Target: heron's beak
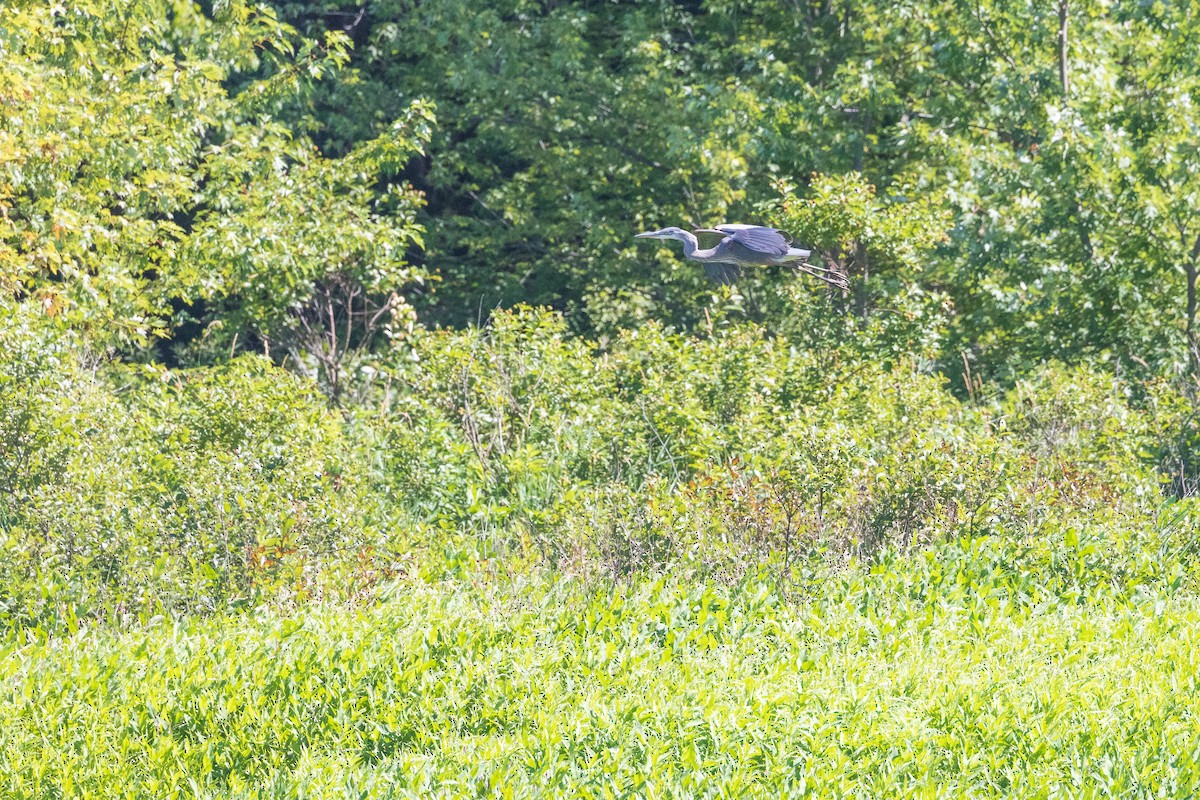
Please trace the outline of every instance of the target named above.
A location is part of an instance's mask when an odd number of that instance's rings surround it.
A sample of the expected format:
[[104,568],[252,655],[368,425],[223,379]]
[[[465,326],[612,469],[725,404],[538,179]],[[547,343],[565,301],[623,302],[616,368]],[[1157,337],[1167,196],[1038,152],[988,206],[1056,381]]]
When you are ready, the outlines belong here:
[[657,232],[644,232],[642,233],[636,234],[634,238],[657,238]]

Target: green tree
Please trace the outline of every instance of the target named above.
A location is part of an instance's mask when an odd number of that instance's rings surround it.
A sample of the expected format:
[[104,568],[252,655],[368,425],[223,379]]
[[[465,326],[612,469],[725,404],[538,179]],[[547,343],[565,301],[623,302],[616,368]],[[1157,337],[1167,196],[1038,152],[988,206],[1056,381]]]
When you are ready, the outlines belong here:
[[[443,122],[426,159],[412,163],[408,174],[430,195],[428,263],[445,278],[437,293],[421,302],[430,319],[463,323],[495,305],[522,300],[565,308],[576,329],[609,329],[653,317],[687,325],[703,323],[710,290],[673,255],[632,247],[627,237],[641,227],[762,218],[778,176],[860,174],[885,197],[942,198],[953,211],[949,238],[910,285],[949,293],[957,319],[942,364],[951,369],[965,357],[986,374],[1011,377],[1046,358],[1073,361],[1115,357],[1128,369],[1184,367],[1196,323],[1196,271],[1194,106],[1196,21],[1192,5],[1072,0],[1040,6],[984,0],[648,2],[622,4],[379,0],[359,6],[315,1],[277,3],[287,17],[317,29],[348,26],[359,45],[351,56],[361,80],[325,84],[314,96],[319,140],[340,153],[376,134],[398,109],[418,96],[437,101]],[[767,296],[794,297],[791,286],[766,274],[743,282],[759,299],[741,310],[766,320]]]
[[[337,160],[324,157],[302,133],[302,120],[289,127],[280,117],[294,113],[317,80],[343,68],[349,41],[336,32],[317,40],[304,39],[266,8],[242,2],[219,3],[211,15],[186,2],[86,0],[66,5],[10,5],[0,10],[0,105],[0,274],[8,291],[37,299],[49,314],[62,317],[100,346],[144,348],[157,337],[204,340],[204,346],[174,350],[174,356],[281,341],[301,364],[342,352],[346,339],[329,343],[356,313],[380,321],[407,308],[398,291],[417,276],[405,263],[406,248],[421,241],[414,216],[420,198],[396,175],[429,136],[431,110],[420,103],[403,109],[385,130]],[[339,291],[342,313],[316,321],[312,305]],[[336,391],[338,376],[325,369],[326,380]],[[300,332],[306,322],[323,330]]]

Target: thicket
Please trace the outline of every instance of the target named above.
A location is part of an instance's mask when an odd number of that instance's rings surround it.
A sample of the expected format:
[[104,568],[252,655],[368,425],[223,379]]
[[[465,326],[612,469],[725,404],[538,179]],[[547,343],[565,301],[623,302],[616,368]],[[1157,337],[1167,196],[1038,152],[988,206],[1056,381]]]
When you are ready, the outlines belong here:
[[[1131,385],[1099,371],[1053,367],[999,395],[965,402],[911,361],[886,366],[810,352],[762,329],[719,325],[705,336],[682,335],[652,324],[601,345],[572,335],[559,315],[529,310],[498,314],[486,330],[420,332],[375,369],[354,411],[333,409],[314,385],[255,354],[218,366],[177,370],[91,361],[36,308],[24,303],[0,314],[0,341],[10,356],[0,371],[0,441],[6,454],[0,515],[7,538],[0,563],[4,623],[11,628],[73,629],[81,619],[133,620],[173,611],[200,611],[329,597],[370,596],[389,579],[415,571],[435,577],[482,559],[509,576],[532,565],[605,580],[671,567],[730,584],[768,574],[786,594],[819,567],[926,545],[998,536],[1054,551],[1065,542],[1080,560],[1046,569],[1106,571],[1116,583],[1153,567],[1128,556],[1163,529],[1165,433],[1179,429],[1192,406],[1167,384]],[[1170,511],[1190,526],[1191,500]]]

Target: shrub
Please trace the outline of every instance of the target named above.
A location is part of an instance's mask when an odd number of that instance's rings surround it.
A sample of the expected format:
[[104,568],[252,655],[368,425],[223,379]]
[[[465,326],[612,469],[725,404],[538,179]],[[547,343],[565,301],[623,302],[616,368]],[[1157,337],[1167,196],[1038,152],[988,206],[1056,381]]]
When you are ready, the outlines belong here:
[[1147,457],[1154,433],[1131,403],[1132,388],[1103,372],[1050,367],[997,399],[969,403],[954,397],[943,377],[928,374],[917,361],[878,362],[800,350],[787,339],[751,326],[717,327],[708,335],[684,336],[651,324],[602,345],[569,338],[558,317],[526,309],[496,315],[488,328],[424,334],[390,370],[388,413],[379,421],[360,420],[361,427],[381,433],[382,477],[414,519],[435,520],[519,549],[529,544],[551,563],[600,566],[620,574],[682,558],[738,576],[768,563],[789,565],[799,549],[864,554],[992,533],[1031,537],[1101,517],[1147,518],[1155,505],[1157,479]]
[[1,521],[6,542],[0,559],[0,612],[9,625],[74,624],[78,617],[148,614],[171,609],[210,610],[224,604],[311,593],[336,580],[351,586],[361,557],[369,553],[373,571],[389,563],[382,508],[348,444],[340,420],[313,385],[255,356],[240,357],[227,366],[174,372],[150,368],[86,368],[67,338],[52,333],[25,309],[17,308],[0,320],[0,338],[6,357],[0,363],[0,422],[6,457],[0,473],[7,485]]
[[[4,361],[0,422],[10,456],[0,474],[12,490],[4,506],[4,612],[15,625],[177,608],[195,609],[367,587],[422,551],[451,570],[459,550],[517,565],[531,560],[585,574],[622,576],[677,565],[735,580],[767,569],[788,585],[815,559],[878,558],[889,552],[990,535],[1086,545],[1102,560],[1121,550],[1097,543],[1119,529],[1134,539],[1157,525],[1159,430],[1177,415],[1183,401],[1159,388],[1140,392],[1103,372],[1050,366],[996,399],[967,403],[914,360],[885,364],[837,353],[814,353],[756,327],[716,325],[706,336],[686,336],[651,324],[602,344],[571,337],[554,313],[522,309],[498,314],[485,329],[423,332],[376,360],[374,377],[354,391],[370,401],[344,415],[331,410],[311,381],[284,372],[259,356],[242,356],[225,366],[173,371],[156,368],[89,367],[70,338],[50,334],[29,310],[8,312],[0,335],[21,361]],[[1157,416],[1137,410],[1154,400]]]

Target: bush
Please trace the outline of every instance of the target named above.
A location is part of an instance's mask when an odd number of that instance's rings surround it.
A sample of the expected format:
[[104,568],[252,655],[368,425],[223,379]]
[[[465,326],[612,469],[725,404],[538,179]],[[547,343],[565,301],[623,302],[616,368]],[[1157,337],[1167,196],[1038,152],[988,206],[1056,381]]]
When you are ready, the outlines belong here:
[[517,549],[530,545],[552,563],[604,568],[622,574],[682,557],[738,575],[767,563],[789,564],[799,549],[864,554],[992,533],[1032,537],[1098,517],[1152,518],[1158,501],[1151,452],[1155,433],[1130,400],[1133,388],[1101,372],[1051,367],[997,399],[967,404],[953,395],[944,381],[910,360],[889,365],[804,350],[755,326],[717,327],[707,336],[684,336],[651,324],[602,345],[569,338],[560,319],[543,312],[497,313],[488,329],[424,334],[389,371],[388,414],[357,424],[381,437],[383,478],[414,519],[433,520]]
[[[0,422],[6,457],[0,473],[7,486],[1,519],[6,542],[0,561],[2,619],[12,625],[75,625],[77,617],[143,615],[168,610],[211,610],[223,604],[314,593],[335,580],[352,587],[389,563],[387,538],[380,533],[384,513],[343,433],[341,421],[313,385],[255,356],[243,356],[226,366],[176,372],[116,367],[87,369],[70,343],[21,307],[8,310],[0,324],[0,341],[7,356],[0,365]],[[366,573],[358,567],[364,557],[371,563]]]
[[[622,576],[677,565],[736,581],[766,569],[789,585],[815,560],[871,559],[929,544],[997,535],[1019,541],[1047,539],[1072,547],[1099,537],[1141,537],[1159,523],[1159,431],[1177,417],[1182,400],[1160,388],[1139,391],[1100,371],[1049,367],[996,399],[966,403],[916,361],[883,364],[834,351],[815,353],[756,327],[717,325],[704,336],[686,336],[652,324],[603,344],[571,337],[558,315],[526,309],[500,313],[482,330],[422,332],[376,361],[374,376],[355,390],[369,401],[344,416],[329,409],[314,383],[282,371],[260,356],[242,356],[226,366],[177,371],[85,366],[72,339],[48,332],[36,312],[9,312],[0,335],[19,361],[4,361],[2,432],[11,455],[0,474],[12,490],[4,506],[4,609],[11,624],[72,623],[76,615],[147,614],[162,609],[210,610],[225,604],[361,590],[426,552],[434,569],[454,569],[459,550],[514,565],[533,561],[578,573]],[[1114,557],[1121,547],[1095,544],[1096,558]],[[1157,416],[1138,409],[1156,398]]]

